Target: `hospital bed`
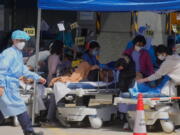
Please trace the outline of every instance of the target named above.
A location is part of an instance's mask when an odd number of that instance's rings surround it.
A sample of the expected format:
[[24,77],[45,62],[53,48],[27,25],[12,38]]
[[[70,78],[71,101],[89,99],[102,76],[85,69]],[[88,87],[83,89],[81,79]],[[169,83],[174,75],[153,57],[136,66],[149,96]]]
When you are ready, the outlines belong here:
[[[164,132],[169,133],[173,132],[175,127],[175,126],[180,125],[180,111],[178,99],[179,101],[180,97],[176,97],[175,95],[171,96],[172,95],[167,96],[163,96],[151,98],[143,98],[144,103],[145,117],[145,121],[147,126],[153,126],[159,120],[160,120],[160,124]],[[132,105],[136,106],[137,100],[138,99],[123,97],[116,97],[114,100],[114,105],[126,104],[127,105]],[[130,129],[133,130],[135,118],[136,116],[136,112],[135,108],[133,111],[132,109],[127,111],[127,116]],[[169,90],[170,91],[175,88],[175,84],[173,87],[171,83],[171,87],[170,85]]]
[[[57,117],[62,124],[62,120],[69,124],[65,124],[64,126],[69,125],[66,127],[70,127],[70,124],[76,122],[74,123],[79,123],[83,122],[86,118],[88,118],[91,126],[93,128],[100,128],[103,124],[103,122],[110,121],[112,117],[117,115],[117,110],[116,106],[114,106],[112,101],[108,104],[101,103],[99,104],[90,105],[89,103],[90,99],[94,99],[95,100],[99,96],[104,99],[105,98],[109,95],[110,95],[112,99],[119,94],[119,90],[116,85],[117,82],[115,81],[108,83],[110,82],[103,82],[97,81],[99,82],[86,82],[72,83],[68,83],[64,84],[59,82],[60,83],[55,84],[53,91],[55,95],[56,100],[57,104],[62,98],[65,102],[65,106],[62,106],[62,103],[61,105],[57,107]],[[62,95],[62,90],[66,91],[64,95],[64,97],[60,97],[57,95]],[[83,98],[85,97],[89,101],[85,101],[85,104]]]

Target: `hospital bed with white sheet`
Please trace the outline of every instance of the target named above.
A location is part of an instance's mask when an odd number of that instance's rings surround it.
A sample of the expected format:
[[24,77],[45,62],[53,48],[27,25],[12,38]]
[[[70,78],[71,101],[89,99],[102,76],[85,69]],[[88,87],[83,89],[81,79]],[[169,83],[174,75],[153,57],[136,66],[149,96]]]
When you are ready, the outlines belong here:
[[[175,97],[178,95],[176,94],[170,94],[173,93],[177,90],[176,89],[175,85],[171,82],[169,81],[161,90],[166,89],[165,91],[169,90],[169,91],[168,95],[159,96],[146,98],[143,98],[144,103],[145,117],[145,121],[147,126],[153,126],[159,119],[160,123],[160,124],[164,132],[169,133],[173,132],[175,126],[180,125],[180,111],[178,99],[179,101],[180,97]],[[114,100],[114,104],[119,106],[122,105],[132,105],[136,106],[137,100],[136,98],[124,97],[116,97]],[[127,117],[129,125],[129,127],[133,130],[136,113],[136,109],[128,109],[127,107]]]
[[[114,106],[112,101],[114,97],[115,96],[119,94],[119,90],[116,85],[117,85],[117,82],[115,78],[114,81],[112,82],[99,82],[101,81],[95,82],[89,82],[69,83],[64,83],[58,82],[54,84],[53,93],[54,93],[56,102],[58,106],[57,112],[57,117],[62,124],[62,119],[67,123],[69,128],[70,124],[75,122],[80,123],[87,118],[89,119],[90,124],[92,128],[100,128],[105,121],[110,121],[112,117],[117,115],[117,110],[116,106]],[[105,98],[106,100],[108,94],[111,98],[111,100],[109,104],[105,103]],[[96,101],[99,96],[102,100],[103,101],[99,103]],[[95,100],[94,105],[90,104],[89,101],[91,100]],[[65,101],[65,105],[63,107],[62,105],[62,101]],[[60,100],[60,104],[59,106],[59,102]]]

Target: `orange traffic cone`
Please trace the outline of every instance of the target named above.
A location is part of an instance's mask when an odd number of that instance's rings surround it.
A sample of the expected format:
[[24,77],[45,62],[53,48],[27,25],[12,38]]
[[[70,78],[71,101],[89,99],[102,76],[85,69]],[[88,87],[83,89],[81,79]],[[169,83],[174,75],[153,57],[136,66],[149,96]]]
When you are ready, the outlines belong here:
[[143,95],[140,93],[138,96],[137,106],[136,111],[137,109],[136,114],[135,123],[134,127],[134,131],[133,135],[147,135],[146,126],[145,119],[144,110]]

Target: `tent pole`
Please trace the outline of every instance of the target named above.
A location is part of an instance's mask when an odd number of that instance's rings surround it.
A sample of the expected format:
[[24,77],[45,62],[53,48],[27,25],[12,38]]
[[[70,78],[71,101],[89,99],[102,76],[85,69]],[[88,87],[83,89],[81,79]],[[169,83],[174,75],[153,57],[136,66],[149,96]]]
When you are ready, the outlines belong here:
[[168,19],[169,23],[169,35],[173,34],[172,33],[172,23],[171,25],[172,22],[171,17],[171,13],[169,13],[169,21]]
[[[39,51],[40,36],[41,19],[41,10],[39,7],[38,10],[37,23],[37,27],[36,32],[37,30],[36,35],[36,54],[35,69],[36,74],[38,71],[38,65]],[[35,81],[34,85],[33,100],[32,115],[32,123],[34,126],[35,122],[35,114],[36,100],[37,96],[36,98],[37,92],[37,84]]]

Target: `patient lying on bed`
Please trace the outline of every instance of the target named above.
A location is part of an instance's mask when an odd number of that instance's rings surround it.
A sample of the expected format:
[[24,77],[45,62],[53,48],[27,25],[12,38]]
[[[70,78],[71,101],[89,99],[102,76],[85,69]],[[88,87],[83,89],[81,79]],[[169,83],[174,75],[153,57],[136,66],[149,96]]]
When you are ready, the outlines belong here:
[[[93,66],[89,64],[87,64],[89,63],[84,61],[82,62],[81,62],[77,69],[70,75],[62,76],[52,79],[52,80],[49,85],[49,86],[53,86],[55,82],[59,82],[57,81],[64,83],[70,82],[74,83],[79,82],[85,80],[87,80],[88,76],[90,72],[90,71],[94,70],[94,66]],[[103,81],[107,82],[108,81],[112,81],[113,79],[113,75],[112,71],[108,70],[104,71],[106,70],[101,70],[103,71],[99,71],[99,81]],[[105,75],[109,74],[108,75],[108,76]]]

